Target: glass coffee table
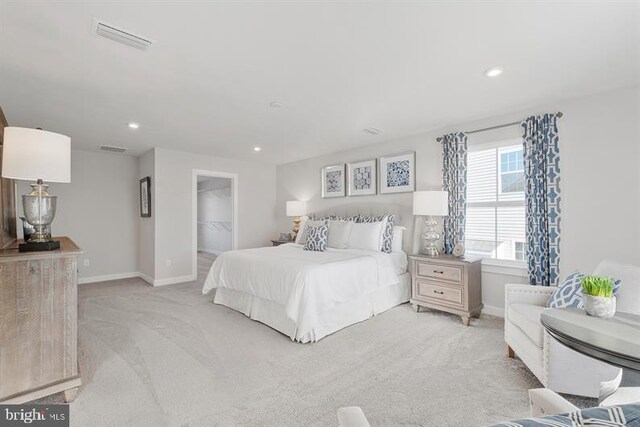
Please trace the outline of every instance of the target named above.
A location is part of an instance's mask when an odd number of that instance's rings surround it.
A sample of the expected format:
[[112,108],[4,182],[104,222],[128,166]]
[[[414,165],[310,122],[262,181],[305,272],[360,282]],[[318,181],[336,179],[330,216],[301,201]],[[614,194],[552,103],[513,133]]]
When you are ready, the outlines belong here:
[[600,402],[616,391],[619,385],[630,387],[632,392],[640,397],[640,316],[626,313],[617,313],[612,319],[603,319],[590,316],[582,309],[569,308],[544,310],[541,315],[541,322],[550,335],[566,346],[580,353],[618,367],[622,369],[622,376],[608,383],[601,392]]

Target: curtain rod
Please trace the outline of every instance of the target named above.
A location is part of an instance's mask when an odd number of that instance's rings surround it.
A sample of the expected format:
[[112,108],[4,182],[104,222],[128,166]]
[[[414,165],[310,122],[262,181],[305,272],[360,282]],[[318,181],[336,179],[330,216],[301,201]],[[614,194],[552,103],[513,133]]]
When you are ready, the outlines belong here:
[[[508,127],[520,124],[523,121],[515,121],[517,122],[513,122],[495,126],[464,132],[467,134],[471,134],[485,131]],[[562,112],[558,112],[557,114],[556,112],[556,117],[560,118],[564,117]],[[443,138],[442,137],[438,137],[437,136],[436,141],[441,142]]]

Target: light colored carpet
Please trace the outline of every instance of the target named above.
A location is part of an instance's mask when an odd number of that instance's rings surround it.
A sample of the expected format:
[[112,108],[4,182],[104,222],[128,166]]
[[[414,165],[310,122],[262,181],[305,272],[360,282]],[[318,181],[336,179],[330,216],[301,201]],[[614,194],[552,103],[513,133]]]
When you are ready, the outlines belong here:
[[137,279],[80,285],[79,300],[80,363],[83,385],[75,402],[71,404],[71,425],[76,426],[185,426],[246,425],[276,426],[337,425],[336,410],[342,406],[361,406],[372,425],[475,426],[526,416],[528,412],[527,389],[541,386],[520,361],[505,358],[502,319],[487,317],[472,320],[472,327],[463,327],[458,317],[432,311],[415,313],[407,303],[365,322],[352,326],[312,344],[296,344],[283,335],[228,308],[212,304],[210,296],[201,296],[201,282],[154,288]]

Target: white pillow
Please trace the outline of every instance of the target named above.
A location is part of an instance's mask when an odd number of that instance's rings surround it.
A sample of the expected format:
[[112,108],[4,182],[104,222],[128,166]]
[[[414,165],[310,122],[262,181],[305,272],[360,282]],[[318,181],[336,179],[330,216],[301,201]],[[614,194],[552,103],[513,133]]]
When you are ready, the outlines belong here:
[[346,249],[348,244],[352,226],[353,222],[349,221],[333,220],[328,220],[328,247],[339,249]]
[[393,230],[392,252],[401,252],[404,250],[402,249],[403,243],[403,232],[406,228],[402,226],[395,226],[394,225]]
[[361,249],[375,251],[380,251],[382,246],[382,234],[384,222],[380,221],[381,222],[367,223],[353,223],[351,227],[351,231],[348,242],[348,248],[353,249]]
[[313,227],[323,225],[327,222],[324,220],[311,220],[307,219],[302,222],[298,234],[296,238],[295,243],[303,245],[306,243],[307,226],[311,226]]

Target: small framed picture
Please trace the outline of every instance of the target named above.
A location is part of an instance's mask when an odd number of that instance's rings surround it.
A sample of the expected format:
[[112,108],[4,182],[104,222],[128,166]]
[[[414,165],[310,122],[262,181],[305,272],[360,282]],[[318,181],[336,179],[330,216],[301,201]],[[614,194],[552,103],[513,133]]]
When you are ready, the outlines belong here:
[[348,196],[373,195],[377,194],[377,170],[376,159],[368,160],[350,163],[347,166]]
[[145,177],[140,180],[140,213],[141,217],[151,217],[151,190],[150,192],[151,181],[150,177]]
[[345,197],[345,165],[343,164],[322,167],[322,198],[341,197]]
[[382,157],[379,159],[380,181],[380,194],[390,193],[411,192],[415,191],[415,152],[411,152],[392,156]]

